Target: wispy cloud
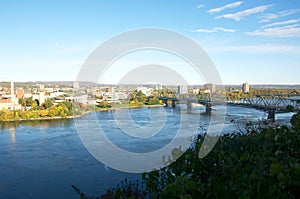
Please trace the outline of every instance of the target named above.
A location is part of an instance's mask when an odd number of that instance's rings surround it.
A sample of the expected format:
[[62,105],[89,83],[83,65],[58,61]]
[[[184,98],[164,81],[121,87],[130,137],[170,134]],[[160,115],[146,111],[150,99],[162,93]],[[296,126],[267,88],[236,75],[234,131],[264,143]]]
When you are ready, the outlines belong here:
[[226,14],[219,16],[215,17],[218,18],[224,18],[233,19],[237,21],[240,21],[243,17],[258,13],[264,12],[264,11],[273,6],[273,4],[268,4],[270,5],[265,5],[259,6],[252,8],[241,11],[236,13],[230,14]]
[[212,29],[197,29],[191,32],[199,32],[206,33],[210,33],[221,32],[219,31],[224,32],[233,32],[237,31],[233,29],[228,29],[221,27],[216,27]]
[[211,13],[215,13],[220,12],[227,9],[232,8],[234,8],[240,6],[242,3],[242,1],[238,1],[238,2],[231,3],[221,7],[211,9],[206,12]]
[[263,26],[263,28],[276,26],[287,25],[297,23],[300,21],[300,19],[294,19],[290,20],[279,22],[272,23],[267,25]]
[[204,7],[204,4],[200,4],[196,6],[196,8],[200,8]]
[[276,13],[277,14],[272,13],[264,14],[266,15],[262,16],[260,21],[258,22],[268,22],[275,19],[290,15],[295,14],[299,12],[300,12],[300,9],[289,9],[291,10],[287,10]]
[[267,28],[258,30],[251,32],[247,32],[248,35],[253,36],[262,36],[266,37],[283,38],[289,38],[287,37],[294,38],[300,38],[300,29],[299,24],[293,24],[293,25],[277,27],[273,28]]
[[262,44],[258,45],[251,45],[231,46],[224,46],[218,47],[208,48],[208,51],[223,52],[230,52],[249,53],[273,53],[271,54],[278,53],[299,53],[300,51],[299,47],[297,46],[287,45],[283,45],[265,44]]

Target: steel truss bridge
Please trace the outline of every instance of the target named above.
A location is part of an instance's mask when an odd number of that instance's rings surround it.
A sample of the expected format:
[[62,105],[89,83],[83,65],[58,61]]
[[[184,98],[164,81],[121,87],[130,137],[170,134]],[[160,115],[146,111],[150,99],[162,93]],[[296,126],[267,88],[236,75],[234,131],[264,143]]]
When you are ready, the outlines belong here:
[[188,111],[191,111],[192,103],[196,103],[201,104],[206,106],[206,113],[210,115],[213,105],[236,105],[248,107],[257,108],[268,112],[268,119],[271,121],[275,121],[275,116],[276,112],[283,112],[288,111],[288,107],[292,108],[295,110],[300,110],[300,95],[284,94],[279,94],[277,95],[256,95],[251,98],[242,98],[236,101],[213,101],[209,99],[199,100],[194,98],[188,97],[161,97],[158,99],[162,100],[166,107],[168,107],[171,101],[170,105],[174,108],[176,107],[176,104],[180,104],[184,103],[188,105],[187,106]]

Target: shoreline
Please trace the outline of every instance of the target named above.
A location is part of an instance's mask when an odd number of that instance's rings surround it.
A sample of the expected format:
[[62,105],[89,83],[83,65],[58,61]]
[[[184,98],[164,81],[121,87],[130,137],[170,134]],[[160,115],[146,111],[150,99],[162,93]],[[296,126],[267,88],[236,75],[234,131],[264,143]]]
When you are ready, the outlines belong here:
[[36,118],[22,119],[4,120],[0,120],[0,123],[13,122],[33,121],[39,121],[54,120],[73,119],[80,118],[90,113],[95,112],[109,111],[121,109],[124,109],[129,108],[127,109],[136,108],[151,108],[164,107],[164,105],[137,105],[135,106],[130,106],[118,107],[104,108],[100,110],[96,110],[90,111],[85,112],[79,115],[75,115],[63,117],[58,116],[52,117]]
[[139,105],[131,106],[117,107],[105,108],[101,110],[97,110],[94,112],[108,111],[122,109],[130,108],[128,109],[139,108],[154,108],[161,107],[165,107],[165,105],[161,104],[163,105]]

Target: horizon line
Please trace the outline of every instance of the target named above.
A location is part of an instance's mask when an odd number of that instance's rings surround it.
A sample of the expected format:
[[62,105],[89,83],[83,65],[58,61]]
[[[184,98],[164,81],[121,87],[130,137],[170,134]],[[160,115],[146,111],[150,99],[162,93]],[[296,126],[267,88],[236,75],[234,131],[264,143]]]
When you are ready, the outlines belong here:
[[[1,81],[0,83],[9,83],[12,81],[15,83],[72,83],[76,82],[89,83],[103,85],[144,85],[139,83],[133,84],[132,83],[126,84],[106,83],[98,83],[86,81],[77,81],[67,80],[59,81],[61,80],[47,81],[38,81],[40,80],[34,81],[16,81],[13,80],[9,81]],[[246,81],[239,84],[237,83],[232,83],[216,84],[212,83],[194,84],[189,84],[186,86],[193,86],[209,84],[213,84],[217,86],[239,86],[245,83],[248,83],[249,85],[260,86],[264,85],[281,86],[300,86],[300,83],[250,83]],[[175,85],[165,85],[168,86],[177,86],[181,84],[177,84]],[[146,85],[147,85],[147,83],[143,83]],[[153,84],[148,84],[151,85]]]

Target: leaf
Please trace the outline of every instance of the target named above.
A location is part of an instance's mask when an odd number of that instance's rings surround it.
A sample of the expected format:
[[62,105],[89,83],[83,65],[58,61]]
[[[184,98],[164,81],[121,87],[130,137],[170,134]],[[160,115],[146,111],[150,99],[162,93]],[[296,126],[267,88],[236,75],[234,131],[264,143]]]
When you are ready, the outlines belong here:
[[280,172],[282,168],[281,168],[280,164],[276,163],[272,163],[270,167],[269,174],[270,172],[270,176],[275,176]]

